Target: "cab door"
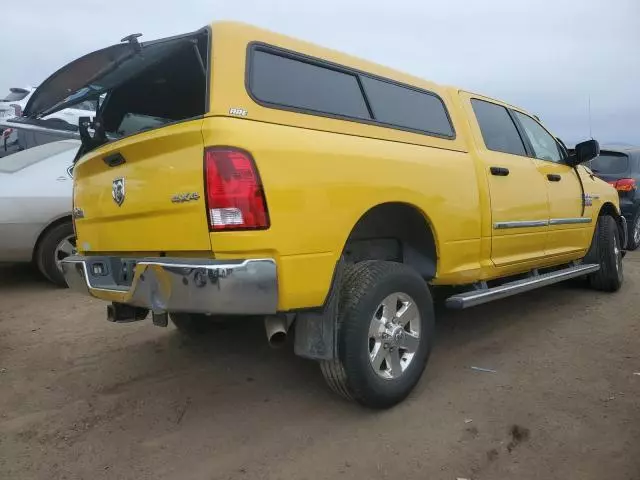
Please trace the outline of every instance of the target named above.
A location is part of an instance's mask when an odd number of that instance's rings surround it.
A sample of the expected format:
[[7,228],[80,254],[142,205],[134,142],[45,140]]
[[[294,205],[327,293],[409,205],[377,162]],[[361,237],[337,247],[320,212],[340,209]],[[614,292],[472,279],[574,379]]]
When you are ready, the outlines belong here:
[[563,163],[565,153],[556,140],[541,124],[531,117],[518,111],[513,111],[514,117],[518,123],[528,143],[527,147],[535,158],[536,167],[546,186],[548,200],[549,224],[549,230],[546,240],[545,253],[549,256],[574,253],[588,248],[590,241],[592,214],[589,207],[583,208],[583,190],[577,170]]
[[511,112],[504,106],[482,97],[461,92],[468,115],[481,166],[490,191],[491,219],[490,231],[491,237],[491,259],[495,265],[500,266],[535,260],[545,256],[545,244],[548,227],[548,208],[546,184],[539,173],[535,161],[527,155],[525,144],[517,128]]

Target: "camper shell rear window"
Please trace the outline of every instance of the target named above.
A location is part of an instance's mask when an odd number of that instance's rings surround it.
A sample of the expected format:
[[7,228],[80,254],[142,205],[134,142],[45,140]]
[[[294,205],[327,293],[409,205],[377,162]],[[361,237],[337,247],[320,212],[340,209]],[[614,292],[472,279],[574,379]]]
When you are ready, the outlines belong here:
[[29,122],[35,122],[64,108],[86,108],[88,116],[94,116],[88,106],[98,105],[96,128],[100,133],[97,139],[84,147],[85,152],[110,139],[118,138],[172,123],[200,117],[208,111],[208,89],[210,54],[210,27],[193,33],[147,42],[138,42],[137,35],[130,36],[124,42],[91,53],[72,62],[52,75],[35,91],[25,109],[25,116]]

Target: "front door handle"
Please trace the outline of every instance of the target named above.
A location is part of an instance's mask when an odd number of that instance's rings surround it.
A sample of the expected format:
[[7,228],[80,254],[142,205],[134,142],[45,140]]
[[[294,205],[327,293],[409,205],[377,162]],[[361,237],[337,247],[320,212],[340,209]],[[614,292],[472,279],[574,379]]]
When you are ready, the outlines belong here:
[[553,182],[557,182],[561,180],[561,175],[557,174],[548,174],[547,177],[549,181]]
[[509,174],[509,169],[505,167],[501,167],[492,166],[490,169],[491,174],[495,176],[508,176]]

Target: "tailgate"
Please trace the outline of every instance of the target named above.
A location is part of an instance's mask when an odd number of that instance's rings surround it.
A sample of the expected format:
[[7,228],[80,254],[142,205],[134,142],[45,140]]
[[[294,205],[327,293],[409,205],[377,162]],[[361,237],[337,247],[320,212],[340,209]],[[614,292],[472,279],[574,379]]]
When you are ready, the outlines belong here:
[[140,133],[103,146],[82,157],[75,168],[74,210],[76,214],[77,245],[80,252],[111,253],[130,253],[211,251],[204,196],[202,120],[198,119],[168,126],[152,131]]

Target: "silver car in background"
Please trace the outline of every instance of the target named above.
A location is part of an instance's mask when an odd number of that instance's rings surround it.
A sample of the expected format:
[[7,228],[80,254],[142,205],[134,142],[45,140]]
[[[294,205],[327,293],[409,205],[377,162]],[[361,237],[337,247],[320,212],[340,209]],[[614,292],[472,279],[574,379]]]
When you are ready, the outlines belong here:
[[72,254],[75,249],[75,238],[71,216],[72,204],[72,176],[73,160],[80,145],[78,140],[65,140],[37,146],[0,159],[0,262],[33,262],[47,279],[60,286],[66,286],[60,267],[61,260]]
[[[41,123],[44,128],[60,129],[77,133],[80,118],[88,116],[92,117],[96,115],[97,102],[93,100],[88,100],[59,111],[42,119]],[[9,93],[4,99],[0,98],[0,121],[4,121],[21,116],[25,108],[36,89],[30,86],[22,88],[11,88]],[[0,128],[0,157],[21,150],[31,148],[30,142],[20,141],[18,128],[3,124]]]

